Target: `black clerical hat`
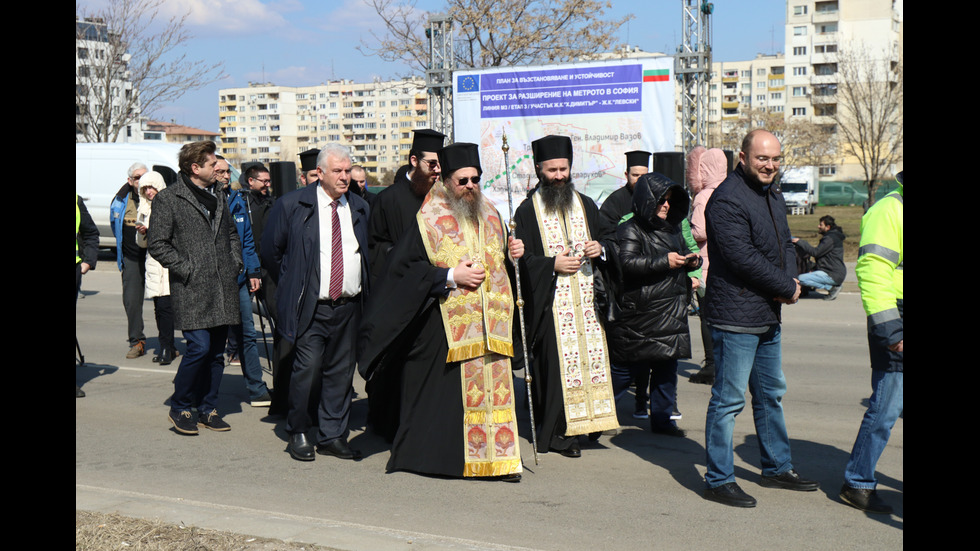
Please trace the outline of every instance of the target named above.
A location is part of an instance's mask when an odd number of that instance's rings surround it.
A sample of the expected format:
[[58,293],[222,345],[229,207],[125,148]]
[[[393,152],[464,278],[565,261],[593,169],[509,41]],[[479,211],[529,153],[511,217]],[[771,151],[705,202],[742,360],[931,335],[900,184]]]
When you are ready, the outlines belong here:
[[320,151],[319,149],[310,149],[299,154],[301,162],[301,170],[305,172],[317,169],[316,161]]
[[571,165],[573,155],[571,138],[565,136],[549,135],[532,142],[532,150],[534,163],[539,164],[544,161],[560,158],[567,158]]
[[445,147],[441,149],[437,152],[442,173],[448,175],[458,169],[466,167],[473,167],[477,169],[478,174],[482,174],[482,168],[480,162],[478,146],[472,143],[458,142]]
[[429,129],[422,129],[420,130],[415,130],[412,145],[412,150],[419,152],[427,151],[428,152],[436,152],[443,148],[444,140],[446,136],[439,132]]
[[633,166],[641,166],[649,168],[649,159],[652,153],[645,151],[637,150],[635,151],[630,151],[625,153],[627,161],[626,162],[626,168],[628,169]]

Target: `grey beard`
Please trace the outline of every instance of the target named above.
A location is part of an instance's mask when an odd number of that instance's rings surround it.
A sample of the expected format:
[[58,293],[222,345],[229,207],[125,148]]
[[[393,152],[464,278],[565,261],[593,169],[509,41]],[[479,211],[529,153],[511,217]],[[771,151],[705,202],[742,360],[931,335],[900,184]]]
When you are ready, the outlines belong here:
[[570,179],[560,186],[556,186],[549,180],[542,178],[541,185],[538,191],[541,193],[546,212],[553,213],[567,213],[571,206],[574,193],[574,184]]
[[456,197],[453,192],[447,190],[448,201],[453,213],[456,217],[470,220],[474,225],[474,227],[478,226],[480,215],[481,197],[478,193],[472,202],[463,197]]

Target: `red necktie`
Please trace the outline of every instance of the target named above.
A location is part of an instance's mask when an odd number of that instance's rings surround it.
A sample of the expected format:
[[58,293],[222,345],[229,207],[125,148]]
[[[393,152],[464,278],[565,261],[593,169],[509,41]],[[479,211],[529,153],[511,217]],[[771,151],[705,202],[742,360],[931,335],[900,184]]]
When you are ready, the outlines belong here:
[[329,291],[329,295],[332,300],[336,300],[340,297],[343,285],[343,267],[342,238],[340,222],[338,213],[339,199],[331,203],[332,209],[332,242],[331,271]]

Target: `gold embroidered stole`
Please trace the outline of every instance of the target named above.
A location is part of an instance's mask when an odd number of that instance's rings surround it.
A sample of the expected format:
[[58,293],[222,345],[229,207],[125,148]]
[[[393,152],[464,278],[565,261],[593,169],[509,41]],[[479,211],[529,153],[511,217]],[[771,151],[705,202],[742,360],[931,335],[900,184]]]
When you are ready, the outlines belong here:
[[[593,267],[591,261],[585,261],[579,271],[573,274],[558,274],[552,309],[559,357],[561,361],[561,376],[567,437],[618,428],[605,333],[594,309]],[[533,203],[545,254],[554,257],[572,250],[574,255],[583,257],[585,242],[592,240],[580,196],[575,192],[570,210],[565,214],[546,212],[540,193],[534,193]]]
[[449,347],[446,362],[461,362],[461,388],[464,412],[463,434],[465,463],[463,476],[495,476],[522,472],[510,358],[513,354],[512,329],[514,303],[504,256],[505,232],[496,210],[483,199],[479,224],[475,229],[470,220],[454,216],[442,185],[437,183],[427,195],[417,216],[417,221],[429,260],[435,267],[454,268],[463,258],[482,264],[487,278],[478,290],[453,289],[446,298],[440,300],[441,315]]

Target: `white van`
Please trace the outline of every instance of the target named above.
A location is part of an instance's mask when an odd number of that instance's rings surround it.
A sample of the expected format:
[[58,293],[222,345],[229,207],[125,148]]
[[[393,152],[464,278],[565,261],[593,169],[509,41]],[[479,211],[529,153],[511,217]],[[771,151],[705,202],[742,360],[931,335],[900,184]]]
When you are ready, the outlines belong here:
[[110,225],[110,206],[113,198],[122,186],[127,184],[127,171],[132,164],[140,162],[147,166],[148,170],[160,172],[169,186],[174,181],[178,171],[178,155],[181,145],[169,143],[76,143],[76,192],[83,200],[99,230],[100,236],[100,247],[113,248],[117,245]]

